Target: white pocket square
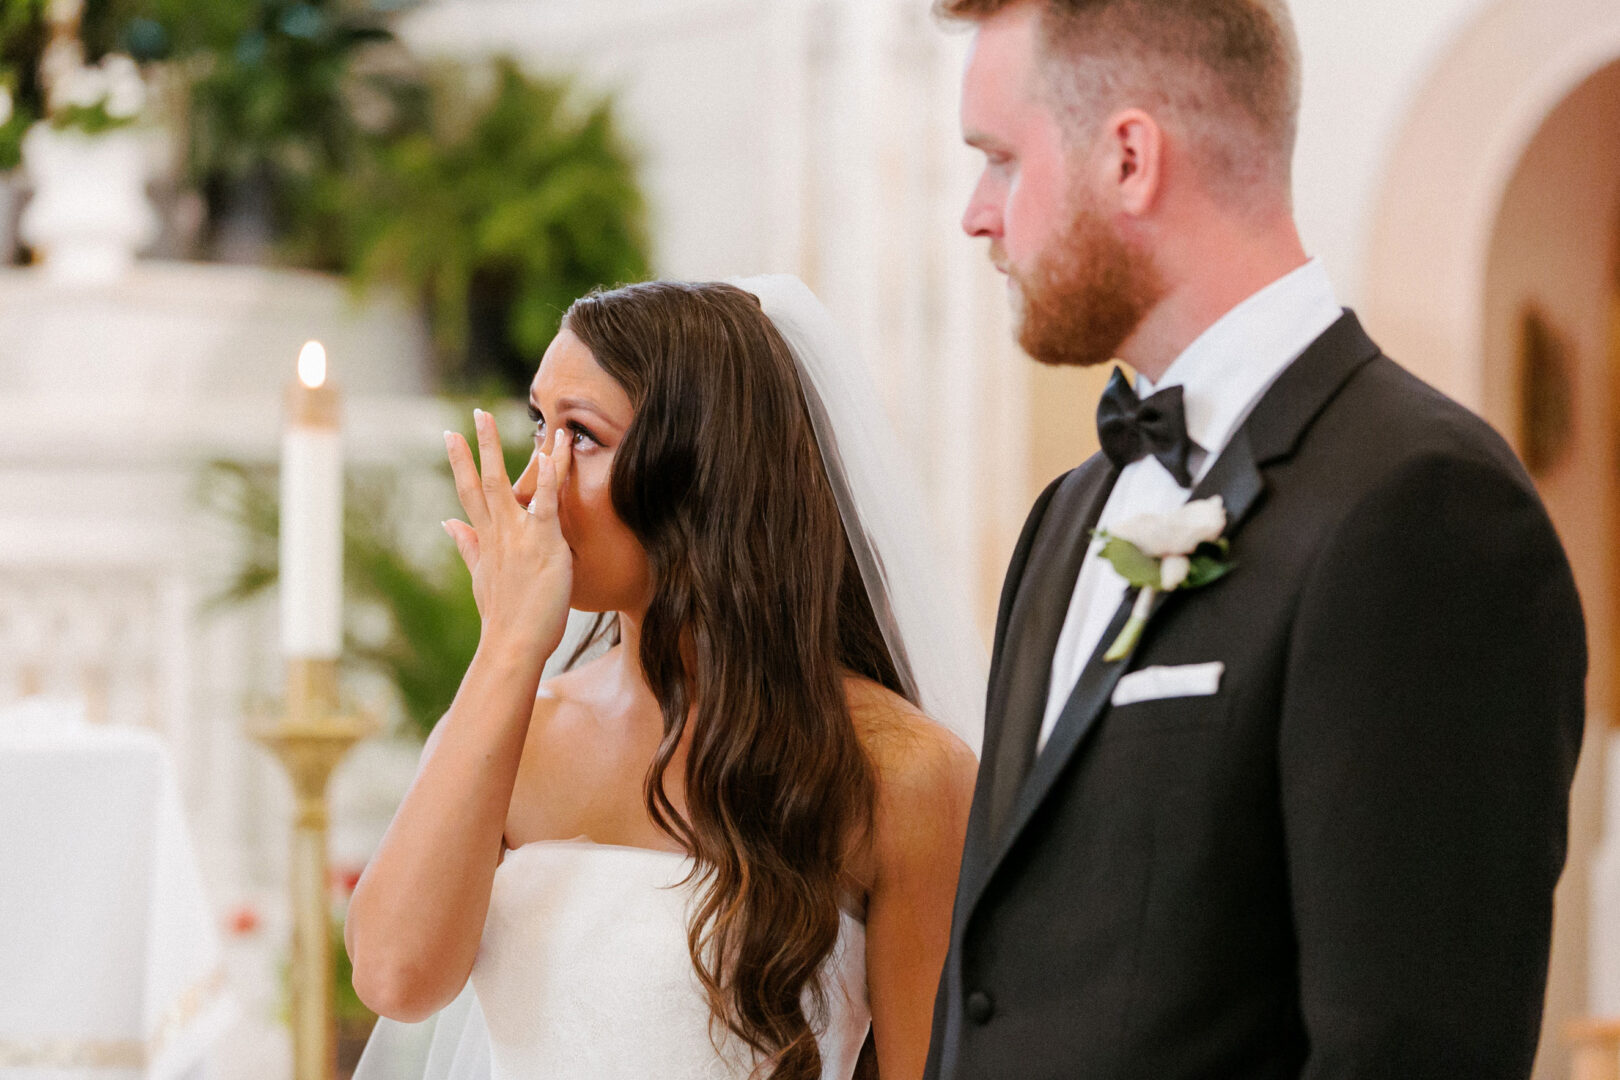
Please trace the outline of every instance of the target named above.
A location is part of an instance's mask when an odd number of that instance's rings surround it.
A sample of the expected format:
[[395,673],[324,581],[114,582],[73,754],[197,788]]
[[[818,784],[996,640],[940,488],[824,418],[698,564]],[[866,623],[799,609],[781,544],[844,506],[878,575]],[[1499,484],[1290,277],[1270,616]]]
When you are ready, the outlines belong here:
[[1124,675],[1117,683],[1110,703],[1116,707],[1155,700],[1213,695],[1218,692],[1225,665],[1219,661],[1199,664],[1175,666],[1154,666]]

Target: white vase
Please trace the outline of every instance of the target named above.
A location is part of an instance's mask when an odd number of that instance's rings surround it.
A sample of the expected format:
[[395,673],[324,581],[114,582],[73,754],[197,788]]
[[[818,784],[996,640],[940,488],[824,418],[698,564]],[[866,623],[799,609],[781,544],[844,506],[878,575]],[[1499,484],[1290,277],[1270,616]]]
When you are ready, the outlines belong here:
[[105,284],[119,279],[132,265],[137,251],[155,239],[158,222],[146,195],[147,152],[143,134],[130,127],[94,135],[56,129],[39,122],[25,134],[22,149],[24,167],[32,183],[33,193],[18,227],[22,239],[40,255],[43,269],[53,280],[74,285]]

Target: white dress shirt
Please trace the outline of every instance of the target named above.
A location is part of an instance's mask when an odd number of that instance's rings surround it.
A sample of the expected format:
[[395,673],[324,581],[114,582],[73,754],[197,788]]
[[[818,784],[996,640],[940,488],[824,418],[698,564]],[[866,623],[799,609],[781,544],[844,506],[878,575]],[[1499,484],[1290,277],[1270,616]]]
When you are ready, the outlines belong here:
[[[1241,302],[1209,328],[1174,361],[1157,385],[1138,375],[1136,389],[1142,399],[1169,386],[1182,385],[1188,434],[1197,445],[1189,463],[1195,488],[1274,380],[1343,314],[1324,268],[1314,259]],[[1099,554],[1100,544],[1094,541],[1081,569],[1053,658],[1048,703],[1036,747],[1043,749],[1082,671],[1123,600],[1127,584]],[[1096,526],[1101,529],[1143,513],[1167,513],[1188,501],[1191,491],[1183,488],[1151,454],[1122,470]]]

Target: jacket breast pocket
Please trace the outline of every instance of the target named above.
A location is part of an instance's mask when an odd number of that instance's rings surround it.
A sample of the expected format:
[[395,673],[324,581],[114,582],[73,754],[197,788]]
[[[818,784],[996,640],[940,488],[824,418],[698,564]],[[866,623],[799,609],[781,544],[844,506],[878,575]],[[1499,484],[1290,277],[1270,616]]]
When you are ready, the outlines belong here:
[[1219,727],[1227,712],[1230,696],[1224,689],[1225,666],[1219,662],[1149,667],[1123,675],[1111,695],[1107,726],[1113,734],[1127,735],[1133,732],[1208,729]]

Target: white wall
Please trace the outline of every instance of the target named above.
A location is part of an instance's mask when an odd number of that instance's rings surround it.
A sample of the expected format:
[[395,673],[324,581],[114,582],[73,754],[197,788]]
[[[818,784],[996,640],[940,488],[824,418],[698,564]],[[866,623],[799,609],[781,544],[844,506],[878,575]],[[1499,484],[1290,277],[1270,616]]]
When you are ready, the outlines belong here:
[[1297,214],[1308,250],[1323,259],[1347,305],[1358,305],[1363,294],[1367,237],[1395,135],[1404,121],[1413,96],[1456,36],[1491,0],[1355,0],[1290,0],[1304,58],[1305,85],[1299,144],[1295,168]]

